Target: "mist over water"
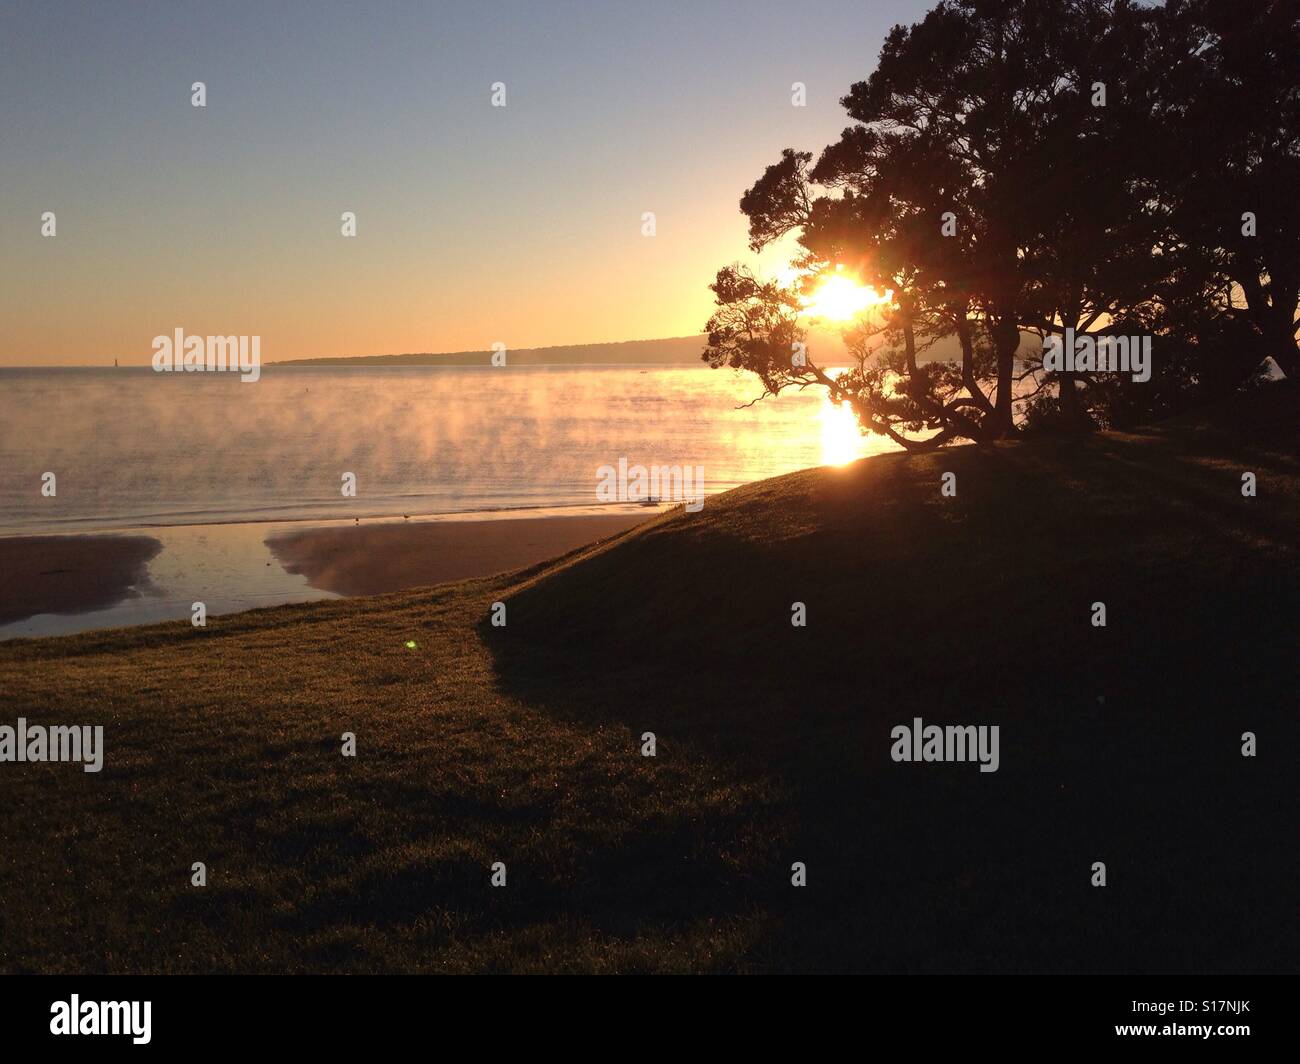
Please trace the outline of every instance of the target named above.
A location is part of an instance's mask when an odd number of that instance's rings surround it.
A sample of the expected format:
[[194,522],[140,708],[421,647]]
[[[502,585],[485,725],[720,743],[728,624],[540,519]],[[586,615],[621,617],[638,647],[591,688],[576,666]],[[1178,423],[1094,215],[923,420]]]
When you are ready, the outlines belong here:
[[[626,456],[630,463],[704,466],[708,495],[747,482],[853,456],[894,449],[884,438],[847,439],[842,416],[830,418],[821,390],[786,395],[737,410],[763,390],[756,377],[722,369],[612,367],[266,368],[257,383],[241,383],[235,374],[157,374],[148,369],[0,370],[0,534],[226,522],[320,519],[594,505],[598,468]],[[342,473],[357,474],[357,498],[340,495]],[[57,475],[57,497],[40,495],[42,473]]]

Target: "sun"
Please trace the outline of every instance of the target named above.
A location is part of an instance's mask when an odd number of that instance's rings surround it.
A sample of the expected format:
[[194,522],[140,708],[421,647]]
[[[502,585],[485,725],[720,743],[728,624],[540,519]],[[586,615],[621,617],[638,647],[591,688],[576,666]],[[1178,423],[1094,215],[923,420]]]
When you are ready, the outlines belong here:
[[810,297],[805,297],[803,303],[806,314],[810,317],[842,322],[850,321],[871,306],[887,301],[888,296],[883,296],[870,286],[860,285],[846,274],[834,273],[824,278]]

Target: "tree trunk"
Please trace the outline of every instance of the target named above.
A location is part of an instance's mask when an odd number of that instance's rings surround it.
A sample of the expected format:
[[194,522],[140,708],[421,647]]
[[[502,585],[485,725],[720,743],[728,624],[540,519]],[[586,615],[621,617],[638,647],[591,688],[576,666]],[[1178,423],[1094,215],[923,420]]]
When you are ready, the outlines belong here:
[[1069,371],[1063,371],[1058,374],[1059,405],[1061,420],[1064,428],[1068,431],[1076,429],[1080,424],[1082,419],[1078,393],[1076,387],[1076,373]]
[[1014,358],[1020,339],[1018,325],[1004,319],[996,323],[993,332],[997,366],[997,392],[993,418],[993,437],[1006,437],[1014,432],[1013,406]]

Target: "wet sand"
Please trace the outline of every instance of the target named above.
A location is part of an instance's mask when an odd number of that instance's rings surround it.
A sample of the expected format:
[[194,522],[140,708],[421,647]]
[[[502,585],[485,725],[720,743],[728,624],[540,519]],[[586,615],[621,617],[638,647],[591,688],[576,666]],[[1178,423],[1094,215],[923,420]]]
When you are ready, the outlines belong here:
[[104,608],[121,601],[147,580],[148,563],[162,547],[154,537],[135,535],[79,535],[0,538],[0,573],[4,573],[4,588],[0,595],[0,625],[42,613],[65,614]]
[[267,544],[280,564],[290,573],[304,575],[311,587],[347,596],[379,594],[408,588],[489,575],[528,566],[617,533],[655,516],[651,514],[501,519],[497,520],[395,523],[305,529],[268,538]]
[[[304,599],[303,582],[314,591],[306,596],[375,594],[498,573],[525,567],[615,534],[656,515],[650,512],[601,515],[527,517],[466,521],[422,521],[278,527],[268,534],[256,525],[180,526],[159,531],[157,537],[135,533],[31,536],[0,539],[0,628],[39,616],[57,618],[9,630],[6,636],[36,636],[188,617],[191,601],[206,601],[210,615]],[[82,615],[86,623],[68,620]]]

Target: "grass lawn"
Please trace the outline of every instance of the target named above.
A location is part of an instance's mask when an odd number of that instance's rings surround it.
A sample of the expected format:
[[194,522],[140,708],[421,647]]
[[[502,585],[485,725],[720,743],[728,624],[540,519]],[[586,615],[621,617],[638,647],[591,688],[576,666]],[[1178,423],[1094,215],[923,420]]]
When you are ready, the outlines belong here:
[[[888,455],[751,484],[529,571],[388,596],[276,608],[188,623],[0,644],[1,724],[104,724],[107,760],[98,775],[67,764],[0,764],[0,970],[11,972],[862,970],[919,971],[1295,971],[1297,950],[1297,655],[1300,650],[1300,421],[1295,389],[1281,384],[1208,418],[1077,441],[1028,440],[921,456]],[[927,723],[999,725],[1002,765],[893,763],[890,729],[919,716]],[[1241,472],[1257,473],[1258,497],[1241,496]],[[496,600],[508,604],[504,629],[486,623]],[[957,497],[940,497],[942,472],[957,473]],[[358,757],[340,756],[342,732],[356,732]],[[1257,733],[1258,757],[1241,757],[1242,732]],[[808,887],[790,886],[793,861],[807,864]],[[1107,863],[1107,887],[1090,886],[1092,862]],[[207,863],[208,886],[189,885],[194,861]],[[492,862],[506,862],[507,886],[490,886]],[[656,733],[657,757],[640,756],[644,731]],[[791,627],[794,601],[806,603],[808,626]],[[1107,627],[1091,625],[1094,601],[1106,603]]]

